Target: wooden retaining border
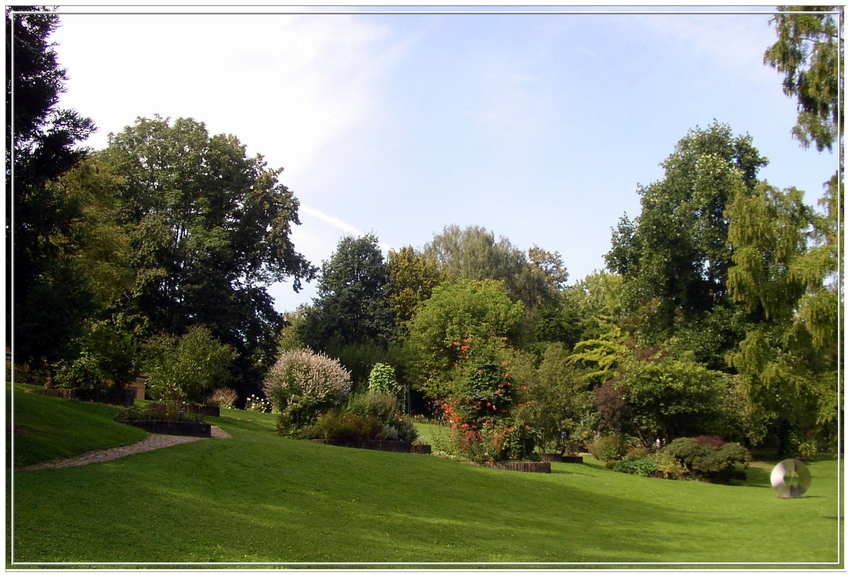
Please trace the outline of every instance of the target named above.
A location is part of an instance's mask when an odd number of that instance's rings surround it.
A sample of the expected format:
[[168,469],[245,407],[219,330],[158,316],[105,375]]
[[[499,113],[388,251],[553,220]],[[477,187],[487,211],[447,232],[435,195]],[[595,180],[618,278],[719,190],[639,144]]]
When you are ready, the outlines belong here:
[[483,466],[514,471],[538,473],[551,473],[551,463],[547,461],[536,462],[526,461],[501,461],[499,462],[487,462],[479,464]]
[[211,424],[193,421],[172,421],[150,420],[130,420],[119,422],[129,425],[141,428],[150,433],[199,437],[211,437]]
[[569,456],[561,454],[555,453],[543,453],[539,455],[543,461],[555,462],[572,463],[583,463],[583,457],[579,456]]
[[[184,412],[189,413],[212,417],[220,417],[220,406],[212,406],[186,403],[181,405],[179,409],[184,410]],[[166,405],[161,403],[151,404],[160,408],[164,408]]]
[[403,441],[377,440],[344,440],[322,439],[309,439],[310,442],[336,446],[376,450],[393,452],[423,454],[431,454],[431,445],[416,445]]
[[41,389],[27,390],[26,392],[42,396],[102,403],[127,407],[133,406],[135,401],[135,391],[131,389],[120,390],[120,391],[115,390],[104,392],[90,390],[76,389],[50,388],[52,389]]

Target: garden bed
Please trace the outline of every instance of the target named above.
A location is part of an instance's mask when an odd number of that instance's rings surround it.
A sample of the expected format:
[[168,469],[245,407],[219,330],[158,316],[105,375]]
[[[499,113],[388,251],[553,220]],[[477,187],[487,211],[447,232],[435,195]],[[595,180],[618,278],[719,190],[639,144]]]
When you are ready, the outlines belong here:
[[478,464],[483,466],[515,471],[538,473],[551,473],[551,463],[547,461],[536,462],[528,461],[501,461],[499,462],[489,462]]
[[121,423],[141,428],[150,433],[199,437],[211,437],[211,424],[194,421],[173,421],[151,420],[122,420]]
[[431,445],[414,445],[408,442],[402,441],[378,440],[353,440],[331,439],[310,439],[311,442],[337,446],[376,450],[395,452],[423,454],[431,454]]

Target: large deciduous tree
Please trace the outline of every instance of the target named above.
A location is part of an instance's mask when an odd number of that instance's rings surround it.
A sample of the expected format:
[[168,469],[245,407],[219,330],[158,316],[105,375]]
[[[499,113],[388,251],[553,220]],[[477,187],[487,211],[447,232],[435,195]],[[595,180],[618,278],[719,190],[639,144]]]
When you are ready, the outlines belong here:
[[691,130],[677,145],[675,151],[661,164],[665,172],[664,179],[640,188],[641,213],[633,222],[624,216],[614,231],[611,251],[605,256],[608,269],[623,276],[632,314],[639,311],[648,317],[643,329],[651,344],[670,336],[677,320],[692,321],[718,305],[728,302],[726,278],[732,254],[727,242],[729,221],[725,209],[737,196],[750,194],[757,182],[757,173],[767,162],[753,145],[750,136],[734,136],[729,126],[716,122],[707,128]]
[[209,135],[203,123],[187,118],[173,121],[156,116],[152,119],[141,118],[118,134],[110,134],[108,147],[97,155],[121,181],[113,187],[119,203],[117,219],[130,240],[130,265],[135,272],[133,285],[124,295],[118,309],[142,336],[163,333],[179,336],[195,325],[207,325],[214,337],[237,351],[234,367],[242,396],[259,389],[265,369],[274,362],[282,319],[266,289],[270,283],[291,279],[297,291],[301,281],[311,279],[316,271],[294,247],[290,237],[293,225],[298,225],[298,202],[290,190],[277,181],[282,170],[269,168],[261,156],[247,157],[245,148],[234,135]]
[[94,123],[73,111],[58,107],[59,96],[65,89],[66,71],[59,66],[55,46],[48,38],[59,24],[58,15],[43,7],[6,7],[6,14],[6,167],[7,196],[6,229],[7,309],[14,311],[7,316],[7,339],[11,341],[14,318],[14,348],[17,361],[43,365],[59,358],[70,339],[79,334],[80,327],[92,305],[84,274],[74,262],[74,245],[57,237],[69,237],[80,214],[79,207],[50,183],[74,166],[86,153],[76,145],[94,130]]
[[461,278],[476,280],[490,279],[503,281],[513,301],[522,301],[528,308],[534,308],[553,299],[557,283],[564,279],[565,270],[558,259],[559,254],[550,254],[536,248],[537,263],[530,262],[524,252],[513,246],[507,238],[501,236],[497,241],[494,234],[482,227],[472,226],[461,229],[458,225],[444,227],[443,232],[434,236],[433,240],[424,247],[424,254],[437,262],[438,270],[450,280]]

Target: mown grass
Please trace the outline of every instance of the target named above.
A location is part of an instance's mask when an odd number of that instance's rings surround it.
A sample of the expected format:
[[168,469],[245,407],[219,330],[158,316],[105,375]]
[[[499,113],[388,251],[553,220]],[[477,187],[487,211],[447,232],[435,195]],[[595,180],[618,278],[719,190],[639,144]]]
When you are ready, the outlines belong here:
[[274,415],[226,410],[221,417],[208,419],[232,434],[234,438],[205,440],[82,467],[36,471],[19,471],[14,474],[14,563],[25,563],[301,563],[393,562],[408,563],[602,563],[606,564],[675,563],[796,564],[833,566],[838,559],[839,534],[837,464],[833,459],[810,464],[814,482],[805,497],[795,500],[777,500],[768,482],[769,469],[751,468],[748,485],[728,486],[649,479],[614,473],[593,460],[583,465],[553,464],[553,474],[528,474],[478,467],[438,457],[341,448],[279,438],[274,432]]
[[14,450],[12,449],[11,384],[7,384],[7,403],[6,466],[10,467],[13,450],[15,467],[57,459],[67,458],[92,450],[133,444],[147,437],[148,433],[140,429],[117,423],[112,420],[121,408],[114,406],[59,399],[25,393],[25,389],[34,389],[38,386],[16,385],[14,428]]

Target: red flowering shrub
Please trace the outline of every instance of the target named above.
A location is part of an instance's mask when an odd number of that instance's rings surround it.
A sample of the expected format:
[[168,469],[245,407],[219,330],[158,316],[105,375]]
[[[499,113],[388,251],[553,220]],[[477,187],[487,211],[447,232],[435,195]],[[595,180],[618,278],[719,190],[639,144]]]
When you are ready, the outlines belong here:
[[495,461],[511,459],[525,459],[534,457],[533,450],[537,440],[536,429],[515,420],[513,410],[518,404],[518,389],[505,363],[499,364],[485,353],[476,357],[468,339],[461,342],[454,342],[469,361],[459,395],[454,401],[444,403],[442,407],[452,427],[452,441],[462,457],[475,461]]

